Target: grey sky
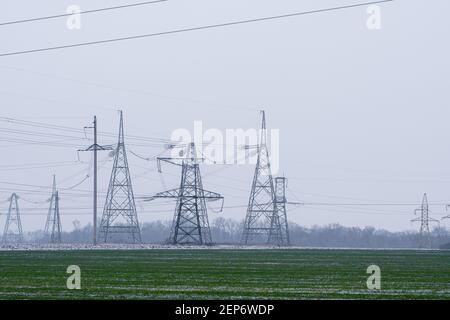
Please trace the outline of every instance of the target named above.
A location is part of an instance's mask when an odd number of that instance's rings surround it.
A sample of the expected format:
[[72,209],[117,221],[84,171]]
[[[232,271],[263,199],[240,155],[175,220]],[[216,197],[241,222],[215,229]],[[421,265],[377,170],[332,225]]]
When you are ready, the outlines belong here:
[[[195,120],[202,120],[206,128],[251,128],[259,125],[258,109],[266,109],[269,128],[281,129],[281,169],[289,179],[290,200],[314,202],[420,202],[424,192],[428,193],[430,202],[450,202],[450,148],[448,139],[450,51],[448,40],[450,3],[445,0],[399,0],[382,5],[382,30],[368,31],[366,7],[232,27],[51,52],[0,58],[1,116],[82,128],[90,123],[95,113],[99,118],[100,131],[117,132],[119,107],[125,111],[126,133],[141,136],[168,138],[177,127],[191,129]],[[264,0],[171,0],[167,3],[83,16],[81,31],[67,30],[66,18],[0,27],[0,52],[5,52],[154,32],[356,3],[356,0],[310,1]],[[61,187],[72,187],[85,176],[83,172],[72,179],[66,179],[85,168],[87,164],[76,164],[64,167],[10,170],[12,165],[30,164],[77,160],[76,148],[60,148],[3,142],[18,135],[1,132],[0,181],[34,185],[51,185],[51,175],[56,172]],[[418,228],[410,223],[414,206],[408,207],[368,207],[364,208],[304,207],[289,211],[289,219],[305,226],[337,222],[350,226],[373,226],[394,230]],[[206,175],[222,168],[207,166],[203,168],[205,188],[225,194],[227,206],[246,204],[254,168],[250,166],[227,167],[214,174]],[[42,1],[4,0],[1,5],[0,21],[4,21],[63,13],[68,5],[77,4],[84,10],[126,3],[128,1]],[[150,195],[164,189],[155,165],[129,155],[136,193]],[[47,208],[47,203],[35,204],[24,201],[44,201],[49,195],[16,191],[25,199],[21,201],[24,230],[43,228],[45,216],[24,215],[47,212],[27,208]],[[75,219],[86,225],[90,220],[89,210],[82,210],[82,215],[75,216],[75,207],[89,207],[92,201],[87,197],[77,199],[61,198],[64,229],[70,230]],[[173,205],[154,205],[143,208],[138,206],[140,220],[171,219]],[[164,182],[169,187],[178,183],[178,170],[167,167]],[[129,146],[135,152],[149,157],[162,151],[154,147]],[[107,161],[101,171],[100,189],[107,189],[111,163]],[[221,216],[244,219],[244,209],[227,209]],[[0,184],[0,201],[14,190],[11,185]],[[441,205],[431,208],[438,218],[445,212]],[[92,183],[88,181],[75,189],[90,190]],[[0,202],[0,212],[5,213],[8,203]],[[1,121],[0,128],[15,128]],[[84,154],[81,159],[88,162],[91,156]],[[4,226],[4,216],[0,216],[0,228]],[[210,219],[220,216],[210,211]],[[105,139],[103,143],[113,143],[114,139]],[[16,187],[30,191],[33,187]],[[20,127],[23,131],[37,129]],[[37,137],[44,142],[52,139]]]

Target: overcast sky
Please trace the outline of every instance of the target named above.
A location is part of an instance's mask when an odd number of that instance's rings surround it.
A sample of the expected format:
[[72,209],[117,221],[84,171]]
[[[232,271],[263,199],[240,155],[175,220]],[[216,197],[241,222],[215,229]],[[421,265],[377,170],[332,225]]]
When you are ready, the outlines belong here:
[[[450,203],[449,78],[450,72],[449,19],[450,1],[398,0],[381,6],[382,30],[367,30],[367,7],[356,8],[244,25],[85,47],[0,58],[0,75],[1,116],[83,129],[98,115],[100,131],[117,132],[119,108],[124,109],[126,134],[166,139],[178,128],[192,129],[195,120],[203,121],[205,128],[244,129],[259,127],[259,109],[265,108],[269,128],[280,129],[281,170],[289,180],[289,200],[312,202],[395,202],[420,203],[424,192],[428,193],[430,203]],[[170,0],[166,3],[84,15],[81,30],[68,30],[65,18],[13,25],[0,26],[0,53],[148,33],[352,4],[357,0],[305,1],[269,0]],[[45,134],[84,135],[9,124],[0,121],[0,212],[7,213],[7,197],[15,190],[21,197],[24,231],[43,229],[51,177],[55,172],[61,188],[70,188],[82,181],[89,169],[90,154],[81,154],[77,164],[77,149],[92,142],[45,136]],[[320,225],[338,222],[347,226],[373,226],[390,230],[417,229],[410,221],[413,217],[414,205],[382,207],[292,207],[288,219],[305,226]],[[227,206],[245,205],[248,200],[254,167],[248,166],[203,166],[204,187],[225,195]],[[46,1],[3,0],[0,6],[0,22],[65,13],[67,6],[76,4],[85,10],[130,3],[126,1]],[[180,177],[178,168],[165,167],[163,176],[156,172],[156,165],[129,154],[135,192],[139,196],[149,195],[177,185]],[[90,179],[60,197],[64,230],[71,230],[75,219],[86,225],[91,219],[91,200],[86,192],[92,189]],[[156,203],[142,205],[139,200],[138,209],[141,222],[172,218],[173,204]],[[163,151],[160,145],[139,145],[139,141],[130,140],[129,150],[147,158]],[[221,214],[210,212],[210,221],[219,216],[244,219],[246,209],[227,209]],[[111,166],[111,161],[101,163],[100,190],[106,192]],[[438,219],[445,213],[442,204],[431,209]],[[59,146],[35,145],[39,142],[59,141]],[[24,136],[23,131],[43,132],[42,136]],[[103,137],[100,143],[113,143],[114,139]],[[108,153],[102,153],[99,160],[108,160]],[[84,197],[75,197],[70,193],[82,192]],[[2,214],[0,224],[3,229],[5,219]],[[100,208],[105,200],[100,194]],[[20,135],[11,130],[23,130]]]

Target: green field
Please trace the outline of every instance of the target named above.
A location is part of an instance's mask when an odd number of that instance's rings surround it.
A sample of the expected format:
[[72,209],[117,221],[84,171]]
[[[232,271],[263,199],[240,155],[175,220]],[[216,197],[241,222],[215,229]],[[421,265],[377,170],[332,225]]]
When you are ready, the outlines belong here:
[[[373,298],[404,299],[450,299],[450,251],[379,251],[357,250],[211,250],[193,250],[161,249],[156,250],[64,251],[0,251],[0,299],[214,299],[318,299],[350,299]],[[381,268],[382,290],[378,292],[368,292],[366,285],[366,268],[374,263]],[[77,265],[81,267],[82,290],[67,290],[66,285],[66,268],[70,265]]]

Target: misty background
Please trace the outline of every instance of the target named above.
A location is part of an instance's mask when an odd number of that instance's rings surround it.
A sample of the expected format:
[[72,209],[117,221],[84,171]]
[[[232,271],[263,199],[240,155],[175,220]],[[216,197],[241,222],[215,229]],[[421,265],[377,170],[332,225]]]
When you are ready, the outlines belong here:
[[[12,192],[19,194],[24,232],[43,230],[51,191],[52,175],[56,173],[60,194],[62,223],[64,232],[88,230],[92,215],[92,202],[91,153],[76,153],[93,143],[91,131],[81,132],[97,114],[100,132],[111,133],[100,137],[99,144],[115,144],[118,127],[118,109],[124,110],[125,134],[147,138],[126,140],[135,194],[142,198],[178,186],[180,169],[167,166],[158,174],[155,161],[144,160],[164,153],[164,141],[178,128],[193,129],[193,122],[200,119],[206,129],[258,128],[260,124],[259,109],[266,109],[268,128],[280,130],[280,170],[289,180],[287,199],[295,202],[380,203],[408,203],[404,206],[297,206],[289,208],[288,217],[299,240],[304,229],[339,224],[345,227],[372,227],[393,232],[417,230],[420,225],[410,223],[425,191],[431,204],[431,216],[439,220],[447,214],[444,204],[450,202],[449,92],[448,87],[450,71],[448,35],[450,2],[443,0],[398,0],[381,6],[382,30],[367,30],[367,7],[356,8],[265,22],[108,44],[0,58],[0,116],[79,129],[75,133],[0,120],[0,229],[4,226],[9,197]],[[82,16],[82,30],[67,30],[65,18],[0,27],[0,53],[162,31],[351,4],[358,1],[228,0],[171,0],[165,3]],[[231,219],[238,224],[244,219],[254,170],[252,165],[226,166],[204,165],[202,169],[204,188],[225,195],[225,206],[242,206],[228,209],[219,214],[209,210],[210,220]],[[125,1],[42,1],[4,0],[0,6],[0,22],[64,13],[69,5],[76,4],[85,10],[123,4]],[[138,215],[145,235],[165,228],[144,229],[159,221],[171,221],[175,202],[137,202]],[[99,211],[101,215],[113,160],[106,152],[100,154]],[[214,230],[218,242],[227,242],[235,236],[222,237]],[[449,226],[450,219],[441,221],[443,226]]]

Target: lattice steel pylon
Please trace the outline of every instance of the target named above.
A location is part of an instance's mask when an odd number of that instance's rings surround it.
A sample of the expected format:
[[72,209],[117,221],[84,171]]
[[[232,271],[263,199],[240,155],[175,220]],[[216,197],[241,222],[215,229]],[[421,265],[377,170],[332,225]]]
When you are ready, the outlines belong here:
[[2,241],[4,244],[11,243],[19,243],[23,242],[23,234],[19,208],[18,203],[19,197],[14,192],[9,199],[10,203],[3,235]]
[[114,153],[114,162],[108,190],[100,227],[101,240],[106,243],[112,240],[118,240],[112,238],[126,235],[127,239],[118,239],[120,240],[135,243],[140,243],[142,242],[134,195],[132,185],[125,144],[123,113],[124,112],[120,111],[120,122],[118,143]]
[[194,143],[190,143],[183,157],[177,158],[158,158],[158,167],[161,172],[161,162],[166,162],[174,165],[181,166],[182,170],[180,188],[170,190],[159,193],[147,200],[150,201],[157,199],[177,199],[169,241],[171,244],[190,245],[213,245],[207,211],[207,202],[217,201],[221,200],[223,209],[223,198],[220,194],[203,189],[203,185],[200,170],[200,164],[204,159],[197,157]]
[[59,193],[56,187],[56,178],[57,177],[53,176],[53,180],[52,195],[49,200],[50,204],[44,231],[49,240],[49,242],[54,244],[57,243],[61,243],[61,231],[62,231],[60,215],[59,198]]
[[[275,207],[275,214],[273,215],[271,231],[269,235],[269,243],[280,246],[289,246],[290,244],[289,230],[287,218],[287,212],[286,205],[287,207],[286,189],[287,179],[284,177],[277,177],[274,179],[275,191],[274,203]],[[279,224],[279,229],[275,227]],[[278,232],[273,232],[276,230]]]
[[419,237],[419,248],[431,248],[432,246],[430,233],[429,226],[429,222],[439,222],[438,220],[434,219],[429,216],[429,206],[426,192],[423,197],[421,208],[415,210],[415,214],[420,213],[420,217],[412,220],[412,222],[421,222],[420,232]]
[[275,206],[274,181],[273,181],[267,144],[267,130],[266,125],[265,112],[261,110],[262,114],[262,125],[257,148],[258,150],[257,161],[246,217],[244,223],[244,228],[241,243],[245,245],[252,243],[259,243],[263,242],[267,243],[272,239],[277,238],[282,239],[280,222],[276,213]]

